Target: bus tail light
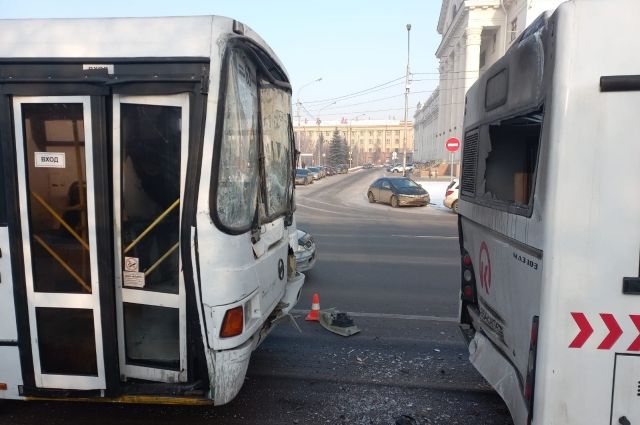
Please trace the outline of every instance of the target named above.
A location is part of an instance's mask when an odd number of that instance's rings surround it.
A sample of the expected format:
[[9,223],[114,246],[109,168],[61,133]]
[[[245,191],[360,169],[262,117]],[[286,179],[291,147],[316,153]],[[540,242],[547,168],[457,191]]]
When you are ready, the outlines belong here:
[[7,384],[5,383],[0,383],[0,390],[4,391],[8,389]]
[[473,268],[472,260],[468,253],[465,250],[461,258],[462,273],[461,292],[461,300],[469,302],[476,302],[476,291],[475,276]]
[[525,400],[528,408],[528,417],[527,424],[530,425],[533,418],[533,408],[535,384],[536,360],[538,336],[538,331],[539,317],[535,315],[532,320],[529,355],[526,380],[525,382],[524,393]]
[[224,317],[220,333],[220,337],[225,338],[236,336],[241,334],[243,330],[244,322],[244,314],[242,305],[234,308],[227,310]]

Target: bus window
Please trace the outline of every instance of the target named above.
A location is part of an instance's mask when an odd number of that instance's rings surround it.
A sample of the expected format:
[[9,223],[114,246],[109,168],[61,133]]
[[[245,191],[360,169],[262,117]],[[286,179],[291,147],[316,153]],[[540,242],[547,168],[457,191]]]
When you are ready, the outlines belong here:
[[258,95],[256,85],[256,72],[244,55],[237,51],[231,51],[228,62],[227,81],[224,110],[224,122],[222,132],[217,188],[216,206],[217,216],[221,225],[227,230],[233,233],[238,233],[249,230],[253,221],[256,208],[258,185],[258,147],[257,140],[258,118]]
[[291,102],[289,93],[262,81],[260,92],[265,175],[266,179],[266,213],[268,218],[274,218],[287,212],[289,208],[289,188],[292,174],[291,151],[291,141],[289,137],[289,118],[288,109]]
[[484,168],[484,190],[480,190],[480,196],[486,201],[504,206],[514,205],[520,207],[530,207],[535,172],[537,163],[543,114],[539,111],[491,124],[480,129],[479,136],[479,152],[487,152],[483,164],[478,164],[478,173]]

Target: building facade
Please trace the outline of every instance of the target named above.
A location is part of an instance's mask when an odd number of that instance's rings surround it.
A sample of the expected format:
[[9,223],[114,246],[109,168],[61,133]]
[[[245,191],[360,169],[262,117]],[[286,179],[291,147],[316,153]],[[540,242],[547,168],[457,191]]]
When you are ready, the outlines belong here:
[[380,164],[387,162],[402,162],[406,128],[406,140],[407,162],[412,161],[414,148],[413,137],[413,123],[395,120],[348,120],[344,119],[340,121],[313,122],[309,120],[294,127],[296,144],[306,165],[324,165],[329,146],[335,130],[339,132],[348,146],[351,158],[351,166],[359,166],[367,163]]
[[424,104],[419,104],[414,116],[415,144],[415,157],[416,161],[445,162],[452,161],[459,164],[461,149],[452,156],[445,148],[446,139],[454,137],[462,141],[465,93],[483,72],[499,59],[524,29],[545,11],[554,9],[564,0],[443,0],[437,30],[443,36],[435,55],[439,60],[439,86]]

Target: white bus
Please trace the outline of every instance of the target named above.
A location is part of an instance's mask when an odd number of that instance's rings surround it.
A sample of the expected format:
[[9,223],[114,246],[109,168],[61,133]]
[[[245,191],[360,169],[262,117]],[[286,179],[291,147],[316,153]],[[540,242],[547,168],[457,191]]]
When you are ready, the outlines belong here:
[[552,14],[543,15],[518,37],[503,58],[486,70],[466,96],[459,224],[462,270],[460,319],[469,337],[470,361],[504,399],[516,425],[532,424],[545,425],[640,424],[640,140],[634,130],[640,121],[640,38],[637,33],[640,4],[637,0],[575,0],[564,3]]
[[284,69],[267,44],[247,26],[225,17],[199,17],[102,19],[0,20],[0,312],[0,398],[15,399],[62,398],[118,401],[223,404],[232,400],[242,386],[251,353],[275,322],[296,304],[305,277],[297,273],[288,233],[295,233],[293,183],[295,160],[291,121],[291,89]]

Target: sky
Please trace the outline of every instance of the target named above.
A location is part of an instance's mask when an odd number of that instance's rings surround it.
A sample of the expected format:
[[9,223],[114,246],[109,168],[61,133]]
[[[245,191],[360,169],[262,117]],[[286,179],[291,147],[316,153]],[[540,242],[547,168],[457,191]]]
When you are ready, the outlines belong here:
[[274,50],[286,68],[293,87],[293,115],[297,117],[297,101],[301,102],[300,119],[314,121],[319,117],[322,121],[366,119],[404,119],[404,99],[408,41],[406,25],[411,24],[409,47],[409,59],[412,82],[410,88],[408,116],[411,120],[417,103],[426,101],[438,84],[438,62],[434,56],[441,39],[436,29],[442,1],[438,0],[329,0],[321,1],[261,0],[175,0],[171,1],[111,0],[98,2],[89,0],[0,0],[0,18],[109,17],[220,15],[237,19],[254,29]]

